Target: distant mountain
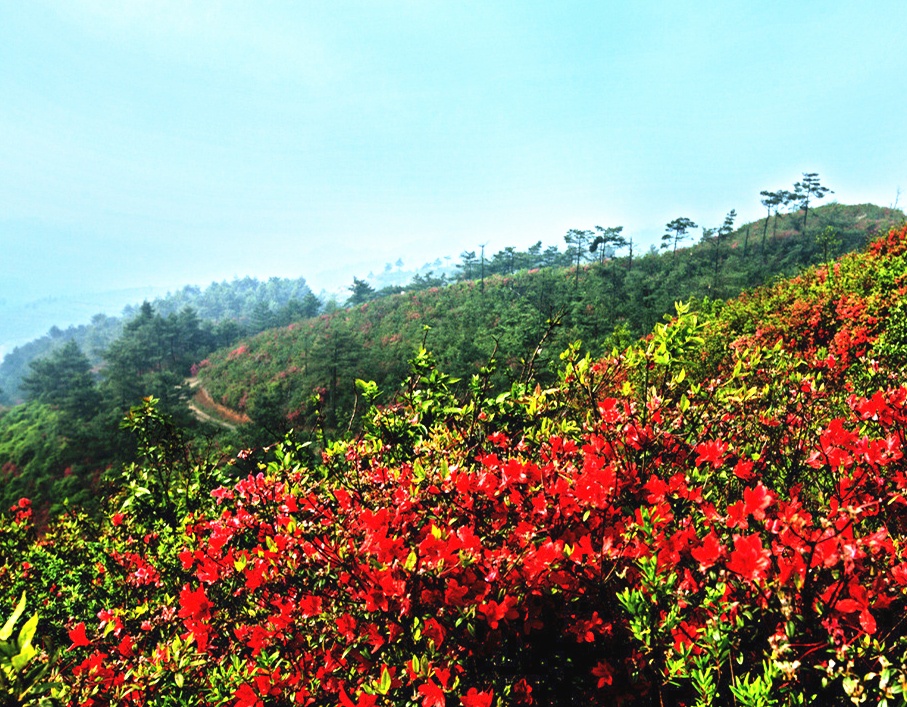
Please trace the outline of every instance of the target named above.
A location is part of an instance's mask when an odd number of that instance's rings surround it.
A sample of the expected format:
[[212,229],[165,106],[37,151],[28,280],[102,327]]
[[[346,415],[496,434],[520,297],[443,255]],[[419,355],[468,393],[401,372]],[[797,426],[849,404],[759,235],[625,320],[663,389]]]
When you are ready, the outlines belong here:
[[[14,346],[4,355],[0,370],[0,402],[10,404],[18,400],[21,380],[29,372],[29,363],[73,339],[95,365],[100,364],[102,351],[120,334],[124,320],[132,319],[143,299],[150,300],[155,311],[163,315],[175,314],[186,307],[192,307],[203,321],[223,327],[229,321],[235,326],[234,337],[282,324],[316,312],[319,305],[304,279],[270,278],[267,282],[247,277],[212,284],[205,288],[187,286],[175,292],[162,293],[148,288],[105,293],[96,299],[72,300],[54,298],[26,304],[17,309],[8,304],[12,323],[5,328],[13,332],[18,320],[22,331],[38,325],[31,323],[30,317],[34,314],[39,322],[49,321],[52,312],[63,312],[46,334]],[[90,322],[61,328],[61,322],[72,321],[77,311],[83,312]],[[122,312],[122,317],[96,314],[107,303],[106,311]],[[0,317],[8,312],[0,309]],[[155,298],[144,296],[158,294]]]
[[145,287],[87,293],[82,293],[75,297],[63,296],[47,297],[35,300],[0,300],[0,357],[19,346],[44,335],[53,327],[64,328],[89,322],[94,315],[101,312],[116,316],[128,305],[161,297],[167,293],[163,288]]

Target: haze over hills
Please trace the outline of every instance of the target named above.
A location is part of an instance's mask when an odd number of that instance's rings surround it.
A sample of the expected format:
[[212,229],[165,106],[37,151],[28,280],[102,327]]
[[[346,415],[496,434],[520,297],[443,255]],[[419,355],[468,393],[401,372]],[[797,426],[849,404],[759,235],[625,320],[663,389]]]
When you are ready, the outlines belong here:
[[[69,323],[90,329],[89,321],[96,315],[103,313],[99,320],[107,333],[100,338],[84,334],[76,336],[81,341],[85,335],[93,342],[86,353],[96,361],[100,361],[98,348],[117,331],[109,320],[122,312],[128,319],[142,300],[150,300],[165,313],[186,305],[195,307],[202,319],[216,322],[225,317],[249,318],[252,311],[248,302],[232,312],[229,303],[235,295],[215,295],[229,286],[248,291],[255,281],[248,278],[212,284],[204,289],[193,286],[170,290],[162,297],[159,288],[138,288],[101,292],[91,297],[58,297],[28,302],[6,300],[0,307],[0,344],[3,348],[0,367],[0,387],[9,402],[16,393],[18,381],[27,370],[27,362],[32,357],[48,350],[54,339],[65,340],[70,336],[59,336]],[[481,251],[478,247],[456,259],[446,255],[414,268],[401,257],[374,264],[353,281],[365,283],[374,291],[392,292],[447,283],[469,274],[467,255],[474,260],[477,275]],[[864,233],[867,224],[859,224],[866,217],[876,230],[883,229],[897,220],[899,212],[869,205],[861,211],[859,206],[849,207],[834,202],[812,210],[820,220],[841,229]],[[343,303],[352,293],[348,282],[337,284],[332,292],[322,291],[319,295],[320,304],[331,309]],[[265,286],[255,297],[275,311],[294,297],[300,298],[306,291],[284,291],[270,296]],[[516,250],[511,246],[494,253],[489,248],[485,254],[489,273],[504,272],[508,269],[508,253]],[[30,352],[24,358],[20,355],[13,369],[5,356],[27,343]],[[777,220],[781,219],[782,231],[797,224],[776,211],[772,233],[777,231]],[[765,218],[746,227],[749,236],[758,241],[761,225],[767,225]],[[203,292],[210,293],[216,303],[214,309],[200,304]],[[645,252],[645,246],[634,239],[639,237],[628,233],[638,256]],[[548,246],[546,251],[554,260],[548,259],[549,265],[557,261],[558,246]],[[35,346],[29,343],[43,337],[45,343]],[[851,239],[848,247],[856,247],[859,241]],[[535,246],[541,256],[542,247],[540,242]],[[695,232],[685,235],[686,240],[695,236]],[[266,324],[259,313],[262,327]],[[276,277],[267,282],[279,282]],[[540,263],[546,259],[535,258]]]
[[144,300],[152,300],[166,294],[166,288],[148,286],[144,287],[82,293],[74,296],[61,295],[44,297],[40,299],[15,299],[8,297],[0,301],[0,359],[15,347],[44,335],[53,327],[64,328],[72,325],[87,324],[94,315],[101,313],[111,316],[120,315],[125,307],[137,304]]
[[[53,327],[64,329],[71,326],[87,325],[95,315],[121,316],[125,309],[137,307],[144,300],[152,301],[160,299],[185,287],[196,287],[187,283],[179,287],[151,285],[140,287],[93,291],[78,291],[36,298],[10,290],[0,301],[0,360],[14,348],[45,335]],[[418,274],[452,275],[454,271],[454,258],[449,255],[415,266],[406,254],[395,254],[378,266],[374,262],[340,265],[335,269],[321,266],[319,280],[326,285],[317,294],[322,301],[335,300],[342,303],[348,295],[348,286],[354,275],[363,277],[377,288],[405,284]],[[308,277],[307,273],[301,272],[300,276]],[[233,280],[244,279],[236,275]]]
[[[320,305],[303,278],[293,280],[273,278],[263,282],[248,277],[227,282],[212,283],[205,288],[187,286],[150,300],[159,315],[175,317],[188,308],[194,316],[203,319],[213,341],[229,342],[238,335],[288,322],[314,313]],[[15,401],[19,394],[19,385],[30,369],[30,363],[60,348],[70,341],[74,341],[94,366],[100,365],[109,346],[121,333],[125,324],[141,311],[141,302],[134,301],[124,306],[120,317],[97,313],[88,322],[63,328],[55,324],[45,335],[13,348],[0,362],[0,400]]]

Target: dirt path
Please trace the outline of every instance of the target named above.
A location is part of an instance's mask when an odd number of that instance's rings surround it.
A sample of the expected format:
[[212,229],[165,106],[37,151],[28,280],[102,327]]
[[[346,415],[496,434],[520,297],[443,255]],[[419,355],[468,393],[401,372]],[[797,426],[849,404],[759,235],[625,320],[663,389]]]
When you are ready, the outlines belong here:
[[203,408],[207,408],[215,412],[227,415],[242,423],[250,421],[248,417],[244,415],[231,410],[214,402],[206,390],[202,387],[198,378],[192,377],[184,381],[194,393],[188,402],[189,409],[198,420],[216,425],[228,430],[235,431],[239,425],[228,421],[219,416],[214,416]]
[[205,412],[192,401],[190,400],[188,404],[189,409],[196,418],[197,419],[203,422],[211,423],[229,430],[233,431],[237,430],[237,426],[231,423],[213,417]]

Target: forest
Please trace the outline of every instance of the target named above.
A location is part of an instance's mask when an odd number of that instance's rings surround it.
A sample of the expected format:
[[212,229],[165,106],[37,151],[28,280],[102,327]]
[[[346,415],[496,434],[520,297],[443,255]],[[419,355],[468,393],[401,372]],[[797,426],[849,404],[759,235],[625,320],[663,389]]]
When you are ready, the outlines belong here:
[[[271,278],[264,283],[248,277],[228,282],[215,282],[203,290],[195,286],[188,286],[150,303],[156,312],[164,316],[175,315],[188,306],[210,331],[212,348],[227,345],[239,337],[277,326],[283,326],[316,313],[320,305],[302,277],[295,280]],[[76,343],[94,367],[102,365],[104,351],[122,333],[124,322],[132,319],[139,313],[139,305],[124,308],[121,318],[100,313],[91,318],[91,323],[61,329],[55,326],[45,336],[13,349],[0,364],[0,404],[12,405],[22,397],[21,382],[30,373],[30,364],[66,345],[71,341]]]
[[291,429],[321,427],[327,432],[347,430],[358,415],[356,379],[374,380],[380,390],[391,395],[406,374],[410,353],[421,344],[430,349],[444,370],[464,380],[484,366],[493,365],[492,383],[500,390],[529,375],[547,383],[553,379],[560,353],[577,339],[594,356],[628,344],[649,331],[680,300],[695,300],[702,309],[751,287],[864,246],[875,235],[900,222],[904,215],[875,206],[830,204],[810,211],[809,235],[801,230],[804,213],[778,215],[735,228],[732,219],[719,229],[706,229],[699,242],[674,250],[676,232],[670,230],[662,252],[634,252],[632,241],[614,227],[569,231],[565,251],[543,251],[539,245],[521,253],[512,247],[498,252],[482,265],[465,252],[460,270],[464,281],[426,285],[421,281],[399,293],[368,292],[361,281],[352,283],[349,306],[281,329],[270,330],[212,354],[199,363],[198,378],[215,401],[248,416],[262,432],[261,443]]
[[[907,425],[907,230],[903,213],[870,205],[815,204],[824,189],[807,173],[792,191],[762,192],[766,218],[738,227],[735,211],[692,243],[693,221],[683,216],[667,223],[661,249],[641,253],[620,225],[569,230],[560,248],[464,252],[456,275],[421,275],[409,285],[378,290],[354,278],[346,306],[321,302],[305,287],[231,308],[228,291],[184,291],[164,302],[144,303],[121,322],[103,320],[30,356],[15,390],[25,400],[0,414],[0,596],[0,705],[388,705],[490,707],[567,704],[710,705],[902,704],[907,678],[907,460],[903,455]],[[105,342],[89,355],[80,345],[92,336]]]

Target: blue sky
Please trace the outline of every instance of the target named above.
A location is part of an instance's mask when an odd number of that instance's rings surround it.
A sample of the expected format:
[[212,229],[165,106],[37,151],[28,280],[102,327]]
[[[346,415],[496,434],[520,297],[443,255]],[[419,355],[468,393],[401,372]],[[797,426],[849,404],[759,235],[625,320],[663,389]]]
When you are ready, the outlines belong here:
[[907,191],[905,109],[907,4],[903,0],[767,2],[586,2],[378,0],[283,2],[196,2],[192,0],[0,0],[0,303],[138,287],[174,288],[242,276],[304,276],[314,288],[338,288],[401,257],[413,265],[487,244],[491,253],[508,245],[560,244],[567,229],[619,225],[647,244],[657,242],[667,221],[682,215],[715,226],[732,207],[746,220],[760,218],[759,190],[788,188],[806,171],[817,171],[841,203],[894,203],[899,186]]

